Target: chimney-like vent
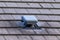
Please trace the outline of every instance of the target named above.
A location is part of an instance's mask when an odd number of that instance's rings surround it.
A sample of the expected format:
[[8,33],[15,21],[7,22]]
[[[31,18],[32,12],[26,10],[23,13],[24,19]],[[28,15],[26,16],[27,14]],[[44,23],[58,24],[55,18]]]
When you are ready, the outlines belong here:
[[24,22],[24,27],[31,27],[35,25],[38,21],[35,16],[31,16],[30,14],[30,16],[26,15],[24,16],[22,16],[22,22]]

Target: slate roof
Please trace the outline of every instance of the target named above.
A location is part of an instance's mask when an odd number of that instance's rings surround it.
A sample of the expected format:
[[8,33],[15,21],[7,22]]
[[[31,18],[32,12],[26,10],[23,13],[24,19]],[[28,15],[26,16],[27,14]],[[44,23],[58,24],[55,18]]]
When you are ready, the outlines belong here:
[[[0,0],[0,40],[60,40],[60,0]],[[16,22],[20,22],[21,20],[21,16],[23,16],[24,15],[35,15],[37,18],[39,22],[38,25],[42,27],[40,28],[43,28],[42,32],[41,29],[21,29],[16,23]]]

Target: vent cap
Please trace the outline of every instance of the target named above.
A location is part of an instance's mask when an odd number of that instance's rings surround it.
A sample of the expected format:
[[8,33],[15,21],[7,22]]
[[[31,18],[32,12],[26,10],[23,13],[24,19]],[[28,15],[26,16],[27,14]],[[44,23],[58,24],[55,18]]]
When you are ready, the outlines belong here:
[[34,24],[38,22],[37,18],[35,16],[29,15],[31,16],[25,15],[27,16],[22,16],[22,21],[28,24]]

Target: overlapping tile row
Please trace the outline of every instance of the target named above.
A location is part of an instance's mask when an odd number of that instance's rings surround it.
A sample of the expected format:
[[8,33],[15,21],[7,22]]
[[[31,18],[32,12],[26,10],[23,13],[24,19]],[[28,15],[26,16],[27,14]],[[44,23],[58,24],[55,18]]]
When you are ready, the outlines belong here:
[[[19,39],[24,40],[32,40],[30,39],[37,40],[59,40],[60,38],[60,36],[51,36],[53,37],[49,36],[43,36],[45,37],[41,36],[29,36],[31,37],[27,36],[0,36],[0,39],[5,40],[3,39],[10,40],[21,40]],[[36,37],[37,37],[37,38],[36,39]]]
[[23,7],[26,8],[24,7],[31,8],[60,8],[59,4],[60,6],[60,3],[10,3],[4,2],[0,2],[0,7],[8,7],[6,8],[10,7],[8,8],[12,7],[16,7],[17,9],[17,7],[21,8]]
[[1,29],[0,27],[0,36],[11,36],[9,35],[13,36],[17,36],[15,35],[20,36],[22,35],[23,37],[24,35],[27,36],[31,35],[32,36],[36,35],[37,36],[44,36],[42,35],[47,36],[58,36],[56,35],[60,36],[60,29],[46,29],[42,30],[38,29],[40,30],[34,29],[35,30],[29,29],[28,30],[26,29],[14,28],[3,28]]
[[35,2],[33,1],[40,2],[59,2],[60,0],[0,0],[1,1],[30,1]]

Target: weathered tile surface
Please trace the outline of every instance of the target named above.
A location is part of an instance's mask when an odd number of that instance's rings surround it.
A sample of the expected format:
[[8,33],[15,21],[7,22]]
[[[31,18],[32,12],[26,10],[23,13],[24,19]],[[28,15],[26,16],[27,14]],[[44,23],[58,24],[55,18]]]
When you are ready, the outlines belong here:
[[[0,39],[3,40],[60,40],[60,36],[56,36],[56,35],[60,35],[60,3],[57,2],[60,2],[60,0],[0,0]],[[30,15],[28,14],[36,16],[37,19],[39,20],[37,24],[39,27],[42,27],[42,29],[23,29],[19,27],[21,26],[18,25],[20,25],[22,24],[17,25],[19,24],[16,23],[20,22],[19,23],[22,21],[9,21],[10,20],[21,20],[21,16],[26,15]],[[20,34],[25,34],[28,36],[22,35]],[[33,37],[34,34],[39,34],[34,36]],[[19,15],[14,15],[14,14],[18,14]],[[57,29],[58,26],[59,29]],[[48,36],[46,36],[47,33]],[[53,33],[54,36],[52,36]],[[4,20],[6,21],[1,21]],[[54,28],[56,29],[53,29]],[[42,35],[39,35],[40,34]]]

